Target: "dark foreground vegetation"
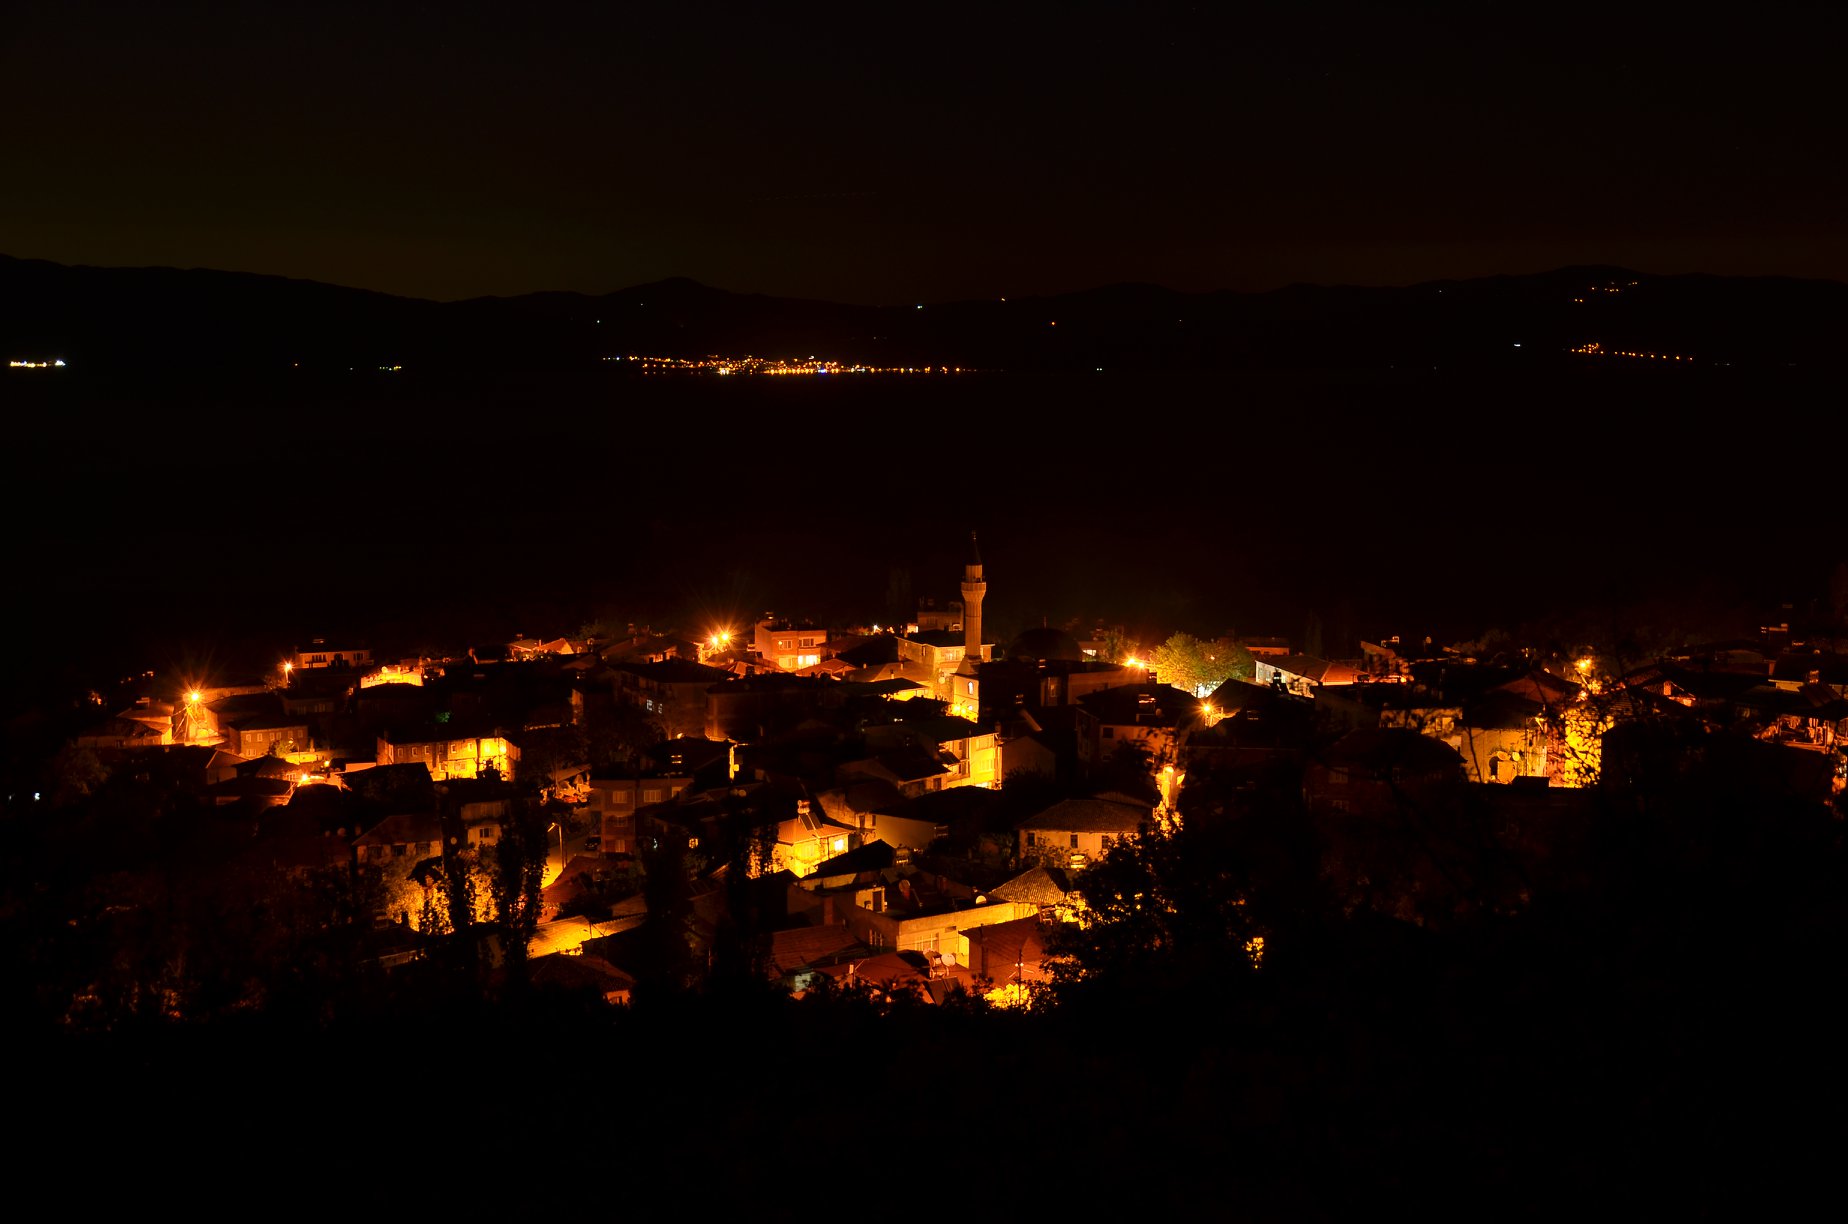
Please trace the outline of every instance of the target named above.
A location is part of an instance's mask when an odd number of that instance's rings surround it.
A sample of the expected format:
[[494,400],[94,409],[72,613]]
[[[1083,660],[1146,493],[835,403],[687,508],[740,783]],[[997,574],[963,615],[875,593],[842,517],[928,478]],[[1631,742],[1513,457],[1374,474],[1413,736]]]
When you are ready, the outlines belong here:
[[[1498,889],[1528,864],[1489,849],[1450,863],[1441,920],[1404,921],[1352,903],[1331,882],[1352,875],[1284,778],[1191,782],[1180,831],[1127,842],[1091,870],[1086,893],[1104,919],[1068,940],[1068,967],[1029,1010],[828,988],[799,999],[722,960],[697,985],[683,986],[668,954],[644,968],[631,1009],[468,966],[454,946],[390,972],[355,970],[295,942],[261,1004],[191,1020],[148,1008],[91,1032],[44,1007],[52,932],[36,924],[52,840],[42,828],[11,831],[6,922],[15,1109],[29,1150],[94,1162],[92,1200],[171,1187],[197,1208],[360,1199],[415,1213],[465,1208],[730,1210],[773,1218],[844,1209],[969,1214],[1126,1210],[1194,1217],[1349,1218],[1356,1212],[1536,1218],[1589,1210],[1729,1216],[1772,1209],[1825,1185],[1838,1157],[1845,1074],[1835,990],[1848,955],[1848,905],[1839,808],[1768,795],[1721,751],[1685,746],[1600,792],[1574,868]],[[1412,880],[1432,842],[1416,833],[1367,843],[1379,877]],[[204,956],[257,938],[232,926]]]

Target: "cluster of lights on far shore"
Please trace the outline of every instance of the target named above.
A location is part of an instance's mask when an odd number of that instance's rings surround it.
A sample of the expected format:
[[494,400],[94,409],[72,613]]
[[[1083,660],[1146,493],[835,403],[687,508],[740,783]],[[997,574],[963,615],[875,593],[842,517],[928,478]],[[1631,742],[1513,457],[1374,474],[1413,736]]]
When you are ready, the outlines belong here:
[[647,374],[773,375],[902,374],[958,374],[966,372],[959,366],[876,366],[846,363],[813,357],[788,360],[765,358],[748,355],[737,359],[712,355],[698,359],[630,355],[603,357],[604,362],[636,363],[641,372]]
[[1566,350],[1572,353],[1588,355],[1682,362],[1692,362],[1696,359],[1691,356],[1645,351],[1623,350],[1607,350],[1599,342],[1589,342]]
[[39,361],[15,359],[8,362],[8,367],[14,369],[40,369],[63,368],[67,365],[63,359],[38,360]]
[[[1621,294],[1624,288],[1636,287],[1639,282],[1631,281],[1621,285],[1611,282],[1601,285],[1593,285],[1583,292],[1590,294]],[[1576,296],[1572,299],[1574,303],[1583,303],[1587,301],[1586,296]]]

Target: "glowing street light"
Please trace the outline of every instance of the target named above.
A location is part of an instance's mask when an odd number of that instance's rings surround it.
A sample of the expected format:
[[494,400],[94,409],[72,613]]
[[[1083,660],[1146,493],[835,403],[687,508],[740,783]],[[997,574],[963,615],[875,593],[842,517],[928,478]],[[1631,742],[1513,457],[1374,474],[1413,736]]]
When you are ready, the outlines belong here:
[[199,690],[194,689],[189,691],[186,696],[186,700],[189,705],[197,705],[203,696]]

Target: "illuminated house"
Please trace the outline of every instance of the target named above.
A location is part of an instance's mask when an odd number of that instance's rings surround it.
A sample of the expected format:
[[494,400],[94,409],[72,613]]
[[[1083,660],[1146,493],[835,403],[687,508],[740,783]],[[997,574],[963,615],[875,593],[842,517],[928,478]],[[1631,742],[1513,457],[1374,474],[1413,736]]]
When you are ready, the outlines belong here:
[[959,600],[950,600],[940,607],[935,599],[923,598],[919,600],[915,625],[917,630],[926,632],[941,631],[953,631],[960,633],[963,626],[963,603]]
[[1089,769],[1107,760],[1120,744],[1130,743],[1143,747],[1155,765],[1174,760],[1182,727],[1199,719],[1201,701],[1171,685],[1157,682],[1115,686],[1086,695],[1077,704],[1077,744],[1081,762]]
[[1254,682],[1265,685],[1279,685],[1287,691],[1306,697],[1313,696],[1317,688],[1326,685],[1351,685],[1357,681],[1359,673],[1352,666],[1304,655],[1286,656],[1254,656],[1255,668]]
[[218,724],[222,739],[221,746],[230,752],[248,758],[272,754],[279,756],[304,753],[311,749],[309,729],[305,720],[289,715],[286,711],[277,713],[254,712],[218,713]]
[[659,662],[627,662],[614,665],[611,670],[615,698],[639,709],[662,728],[663,734],[670,739],[676,736],[704,737],[708,729],[708,690],[732,678],[729,672],[685,659],[670,659]]
[[462,732],[439,724],[412,730],[388,730],[378,735],[376,762],[379,766],[417,764],[426,766],[432,779],[439,781],[451,778],[474,778],[491,767],[505,780],[512,780],[519,755],[518,748],[501,735]]
[[932,790],[956,786],[998,786],[1000,778],[995,735],[964,717],[944,716],[866,728],[867,745],[878,754],[909,746],[934,755],[950,775]]
[[961,630],[920,630],[897,640],[900,661],[908,665],[906,672],[930,684],[939,695],[946,690],[948,678],[962,665],[965,643]]
[[126,709],[99,724],[87,728],[75,737],[74,743],[77,747],[95,749],[127,749],[170,746],[174,743],[174,710],[169,703],[147,703]]
[[1068,726],[1047,728],[1033,711],[1026,711],[1000,747],[1000,767],[1004,778],[1017,773],[1034,773],[1051,780],[1070,776],[1076,771],[1067,765],[1076,759],[1075,743]]
[[506,644],[510,658],[523,661],[554,656],[566,656],[576,654],[581,648],[581,644],[563,637],[547,640],[520,638]]
[[[1270,688],[1236,680],[1227,680],[1203,704],[1204,720],[1188,732],[1178,765],[1190,774],[1196,770],[1226,771],[1260,769],[1279,759],[1296,759],[1314,736],[1322,697],[1313,702]],[[1367,711],[1374,721],[1362,725],[1377,725],[1378,711]]]
[[863,781],[886,782],[907,798],[941,790],[959,777],[952,769],[956,763],[947,753],[910,744],[896,746],[859,760],[844,762],[837,771],[840,782],[847,785]]
[[670,659],[698,660],[699,645],[689,640],[651,633],[641,633],[597,647],[597,652],[604,661],[613,665],[623,663],[658,662]]
[[923,851],[948,831],[940,820],[914,813],[910,804],[900,792],[883,781],[870,780],[823,792],[816,797],[825,813],[838,822],[858,829],[864,843],[872,845],[887,844],[895,850]]
[[1497,690],[1466,707],[1456,722],[1454,737],[1444,737],[1461,754],[1468,778],[1473,782],[1507,784],[1520,777],[1548,778],[1550,734],[1541,704],[1513,692]]
[[1351,814],[1383,819],[1431,805],[1436,797],[1447,795],[1464,777],[1463,761],[1456,749],[1437,739],[1410,730],[1389,728],[1349,732],[1305,768],[1305,798],[1311,814]]
[[348,646],[328,647],[325,639],[315,638],[307,650],[298,649],[293,656],[293,667],[297,670],[308,670],[326,668],[369,668],[372,664],[372,652],[368,649]]
[[1041,920],[1072,920],[1083,905],[1081,895],[1077,893],[1070,876],[1060,867],[1035,866],[1012,879],[990,890],[989,895],[994,899],[1028,903],[1037,906]]
[[823,861],[856,849],[860,844],[859,830],[831,818],[806,799],[797,802],[795,814],[777,823],[771,870],[788,870],[799,876],[810,875]]
[[[844,686],[822,677],[790,675],[778,672],[726,679],[724,683],[711,685],[705,692],[704,736],[710,741],[730,740],[744,742],[759,739],[765,727],[818,713],[826,701],[839,696]],[[688,731],[688,739],[697,734]]]
[[360,688],[370,688],[382,685],[399,684],[417,686],[423,686],[424,676],[422,667],[413,662],[404,664],[385,664],[361,677],[359,682]]
[[1025,903],[994,900],[946,877],[895,867],[879,873],[863,873],[847,883],[828,888],[806,879],[790,886],[788,905],[791,915],[806,914],[819,926],[842,922],[856,941],[876,950],[915,951],[964,957],[968,945],[962,933],[976,928],[1036,916],[1038,907]]
[[387,817],[354,841],[355,857],[360,865],[385,864],[395,859],[402,860],[406,869],[422,860],[435,857],[442,852],[443,835],[440,821],[434,813],[401,813]]
[[949,704],[951,711],[961,717],[972,718],[979,713],[981,697],[978,665],[990,657],[992,644],[983,644],[971,654],[965,631],[919,631],[897,641],[903,677],[930,686],[932,696]]
[[828,925],[805,926],[776,931],[771,934],[768,970],[794,991],[804,990],[813,982],[815,967],[836,964],[844,960],[869,955],[868,950],[855,939],[844,923],[833,923]]
[[692,776],[617,777],[593,773],[586,808],[600,831],[600,848],[603,854],[633,854],[637,852],[635,814],[638,809],[671,801],[691,784]]
[[1064,800],[1023,821],[1018,827],[1020,843],[1017,859],[1022,864],[1035,863],[1051,867],[1081,867],[1102,856],[1116,841],[1134,834],[1152,821],[1152,808],[1134,804],[1093,798]]
[[505,823],[513,813],[513,788],[508,782],[477,778],[454,778],[435,787],[441,810],[449,821],[450,833],[470,848],[495,845],[501,839]]
[[1024,987],[1048,981],[1051,975],[1042,967],[1045,957],[1043,923],[1036,917],[1025,917],[961,931],[962,948],[959,960],[990,988],[990,1002],[1001,1003],[1008,1000],[1010,987]]
[[754,650],[761,658],[785,671],[794,671],[821,663],[827,640],[827,630],[814,626],[793,624],[787,621],[766,621],[757,625],[755,631]]

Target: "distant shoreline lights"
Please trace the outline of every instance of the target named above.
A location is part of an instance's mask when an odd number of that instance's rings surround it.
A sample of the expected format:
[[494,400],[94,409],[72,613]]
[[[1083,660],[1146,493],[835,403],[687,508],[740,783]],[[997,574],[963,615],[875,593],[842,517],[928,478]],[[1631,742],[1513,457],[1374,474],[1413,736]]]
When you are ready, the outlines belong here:
[[729,358],[712,355],[699,359],[631,355],[602,357],[603,362],[638,362],[642,373],[704,374],[725,376],[750,375],[913,374],[960,374],[966,372],[963,367],[935,365],[884,367],[845,363],[812,357],[802,360],[767,359],[749,355],[739,358]]

